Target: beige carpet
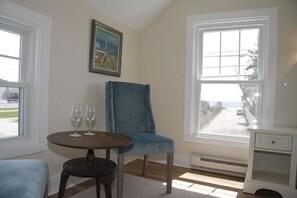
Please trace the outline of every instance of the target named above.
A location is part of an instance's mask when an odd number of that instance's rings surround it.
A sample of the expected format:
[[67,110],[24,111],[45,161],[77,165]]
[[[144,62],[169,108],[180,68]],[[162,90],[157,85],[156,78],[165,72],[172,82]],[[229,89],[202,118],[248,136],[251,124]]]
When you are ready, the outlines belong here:
[[[213,198],[213,196],[203,195],[206,193],[203,191],[201,191],[201,187],[198,188],[197,186],[193,185],[189,188],[189,186],[185,185],[183,182],[173,181],[173,186],[175,186],[172,191],[172,194],[165,194],[166,189],[166,185],[160,182],[155,181],[135,176],[125,174],[124,179],[124,190],[123,197],[126,198],[162,198],[160,197],[169,198]],[[96,198],[96,190],[94,186],[90,188],[85,190],[71,197],[72,198]],[[116,181],[113,185],[112,194],[114,198],[116,198]],[[101,198],[105,198],[104,189],[101,188]],[[197,192],[190,192],[192,191],[199,191]],[[200,188],[200,191],[196,190]]]

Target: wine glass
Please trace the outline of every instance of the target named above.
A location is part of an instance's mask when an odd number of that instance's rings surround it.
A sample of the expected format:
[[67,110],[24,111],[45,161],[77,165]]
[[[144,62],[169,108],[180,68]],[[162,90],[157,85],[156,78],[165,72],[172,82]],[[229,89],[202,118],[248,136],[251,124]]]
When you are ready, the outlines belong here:
[[75,129],[74,133],[70,134],[70,136],[75,137],[80,137],[81,135],[77,133],[77,131],[78,125],[82,118],[82,109],[81,105],[77,104],[75,104],[72,106],[71,113],[71,122]]
[[95,135],[95,133],[91,132],[92,126],[92,122],[95,120],[96,116],[96,109],[94,104],[90,104],[92,105],[86,105],[85,113],[86,117],[86,123],[89,128],[88,132],[84,133],[84,135]]

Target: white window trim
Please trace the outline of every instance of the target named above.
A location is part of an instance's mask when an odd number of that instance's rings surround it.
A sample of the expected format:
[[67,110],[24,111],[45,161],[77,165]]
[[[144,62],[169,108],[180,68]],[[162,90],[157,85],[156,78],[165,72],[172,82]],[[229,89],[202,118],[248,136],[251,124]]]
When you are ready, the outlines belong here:
[[278,19],[277,8],[264,8],[266,9],[261,9],[237,11],[231,12],[196,15],[187,16],[187,23],[186,58],[185,81],[185,93],[184,116],[184,141],[209,144],[232,147],[248,148],[249,142],[245,141],[220,139],[216,137],[205,136],[197,135],[196,131],[197,129],[197,122],[199,114],[195,104],[200,94],[196,84],[198,72],[197,69],[197,64],[199,61],[195,55],[199,53],[199,46],[197,45],[199,28],[215,24],[227,24],[230,22],[238,21],[238,24],[244,23],[251,20],[256,24],[258,19],[263,26],[263,34],[264,34],[263,47],[263,78],[263,95],[261,109],[262,114],[261,117],[261,125],[274,126],[275,102],[276,74],[277,57],[277,21]]
[[29,106],[30,108],[29,112],[24,112],[29,114],[29,120],[27,124],[29,131],[28,136],[16,138],[7,139],[3,142],[1,142],[0,149],[0,159],[9,158],[48,150],[46,138],[48,134],[48,104],[49,70],[51,27],[51,18],[48,17],[35,12],[8,1],[0,1],[0,18],[16,23],[22,24],[28,27],[32,30],[29,34],[32,41],[30,47],[32,51],[31,57],[26,62],[26,64],[30,64],[32,68],[27,77],[30,79],[30,102]]

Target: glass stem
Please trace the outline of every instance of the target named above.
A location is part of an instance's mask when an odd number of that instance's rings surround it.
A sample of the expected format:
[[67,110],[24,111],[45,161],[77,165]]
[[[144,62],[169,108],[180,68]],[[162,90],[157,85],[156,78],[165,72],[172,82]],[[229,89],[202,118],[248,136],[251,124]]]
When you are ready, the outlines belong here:
[[89,132],[91,132],[91,129],[92,125],[91,127],[92,121],[93,120],[89,120]]
[[75,121],[75,135],[77,132],[77,121]]

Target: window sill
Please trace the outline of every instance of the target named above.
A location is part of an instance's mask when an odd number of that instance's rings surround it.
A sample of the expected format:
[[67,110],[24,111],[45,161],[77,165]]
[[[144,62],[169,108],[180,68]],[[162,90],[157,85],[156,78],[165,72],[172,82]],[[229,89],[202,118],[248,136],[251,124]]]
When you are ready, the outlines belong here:
[[194,135],[184,135],[183,140],[186,142],[196,143],[200,143],[218,146],[231,147],[237,148],[248,149],[249,147],[249,140],[243,140],[235,139],[231,140],[223,139],[219,137],[215,136],[212,136],[197,134]]
[[11,146],[0,148],[0,159],[4,159],[16,157],[24,155],[31,154],[48,150],[47,142],[43,142],[39,143],[30,143],[25,145]]

